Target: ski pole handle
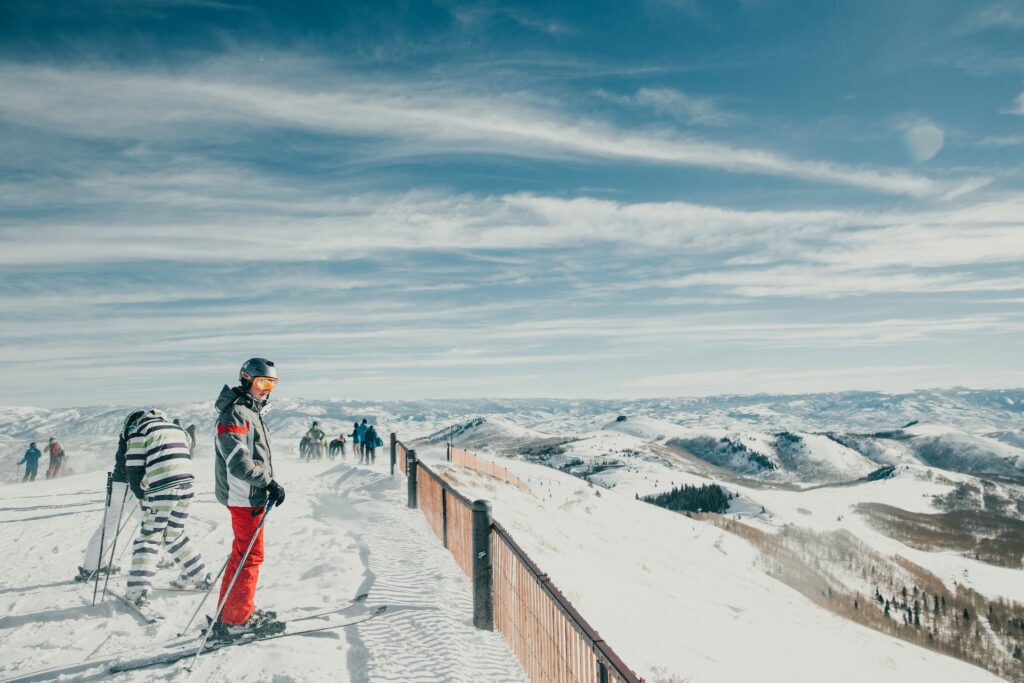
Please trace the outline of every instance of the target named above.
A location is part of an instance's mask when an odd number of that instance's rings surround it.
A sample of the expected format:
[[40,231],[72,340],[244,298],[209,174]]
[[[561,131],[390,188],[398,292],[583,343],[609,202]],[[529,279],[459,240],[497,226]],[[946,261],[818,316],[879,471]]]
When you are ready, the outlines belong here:
[[111,503],[112,493],[112,472],[108,472],[107,476],[106,489],[106,505],[109,509]]

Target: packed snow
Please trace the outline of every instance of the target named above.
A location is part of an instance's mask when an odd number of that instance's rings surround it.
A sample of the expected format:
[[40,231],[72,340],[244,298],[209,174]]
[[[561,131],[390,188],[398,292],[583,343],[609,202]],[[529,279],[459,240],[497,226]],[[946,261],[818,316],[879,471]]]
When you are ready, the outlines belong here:
[[[500,635],[473,629],[470,583],[422,520],[420,512],[406,508],[404,481],[389,476],[386,458],[370,468],[349,463],[303,462],[282,452],[274,464],[289,493],[283,506],[272,511],[266,526],[266,556],[257,593],[257,606],[296,616],[326,609],[367,591],[366,609],[387,604],[384,615],[350,628],[235,647],[203,654],[192,680],[283,681],[526,681],[520,666]],[[0,582],[0,632],[4,641],[0,677],[15,680],[48,680],[59,674],[76,679],[83,661],[121,653],[127,659],[156,653],[159,642],[175,637],[199,604],[201,594],[157,590],[152,605],[167,616],[164,621],[148,626],[110,595],[92,607],[93,584],[72,583],[86,543],[102,514],[103,473],[95,472],[48,481],[0,486],[5,505],[0,512],[0,552],[9,559]],[[228,554],[231,536],[229,515],[212,496],[212,461],[198,460],[198,493],[187,529],[202,551],[207,566],[216,572]],[[162,668],[119,674],[111,680],[187,680],[182,662]],[[166,587],[177,572],[168,567],[155,583]],[[124,590],[124,574],[111,578],[110,588]],[[33,679],[32,672],[50,669],[53,674]],[[216,591],[202,613],[213,613]],[[125,568],[131,555],[128,548],[118,563]]]

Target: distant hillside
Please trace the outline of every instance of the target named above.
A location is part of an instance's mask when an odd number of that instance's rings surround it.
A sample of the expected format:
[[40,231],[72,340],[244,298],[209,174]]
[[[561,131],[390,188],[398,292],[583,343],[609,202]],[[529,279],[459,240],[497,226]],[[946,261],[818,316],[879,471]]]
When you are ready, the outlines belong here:
[[[578,436],[624,416],[615,428],[642,441],[677,447],[737,474],[775,481],[833,482],[860,477],[881,465],[905,463],[933,464],[964,472],[1022,476],[1024,389],[998,390],[947,389],[892,394],[857,392],[798,395],[766,395],[622,400],[500,399],[463,399],[380,402],[278,398],[268,416],[279,449],[293,449],[312,420],[319,420],[328,434],[351,432],[353,422],[366,418],[385,434],[396,430],[405,441],[428,435],[439,443],[453,437],[460,446],[503,454],[524,453],[552,454]],[[0,480],[15,477],[15,463],[29,443],[57,435],[75,458],[68,466],[81,470],[105,467],[124,416],[133,406],[98,406],[52,409],[0,405]],[[160,407],[198,428],[200,457],[212,452],[213,397],[220,388],[215,386],[206,401]],[[947,425],[938,433],[928,434],[911,425]]]

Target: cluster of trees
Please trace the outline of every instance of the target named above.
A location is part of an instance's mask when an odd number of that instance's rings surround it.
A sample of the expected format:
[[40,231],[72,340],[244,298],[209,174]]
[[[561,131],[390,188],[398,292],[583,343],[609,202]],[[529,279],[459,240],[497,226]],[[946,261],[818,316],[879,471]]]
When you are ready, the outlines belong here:
[[718,439],[706,436],[693,437],[695,438],[673,439],[666,445],[681,448],[706,461],[719,466],[735,469],[744,470],[742,460],[747,460],[750,466],[746,471],[776,470],[776,464],[769,458],[763,454],[748,448],[743,442],[736,441],[724,436]]
[[724,513],[728,508],[731,496],[717,484],[695,486],[685,485],[674,488],[668,492],[642,497],[644,501],[675,511],[705,512]]

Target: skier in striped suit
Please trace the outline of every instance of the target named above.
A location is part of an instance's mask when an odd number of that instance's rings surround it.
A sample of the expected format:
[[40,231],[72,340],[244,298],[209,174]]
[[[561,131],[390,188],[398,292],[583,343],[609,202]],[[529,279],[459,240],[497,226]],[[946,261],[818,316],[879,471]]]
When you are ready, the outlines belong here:
[[129,486],[139,500],[143,515],[139,534],[134,543],[131,570],[129,575],[127,597],[141,606],[147,602],[161,547],[165,547],[180,569],[180,577],[170,583],[179,588],[204,588],[210,585],[211,577],[206,571],[201,555],[184,531],[193,495],[192,464],[187,434],[164,413],[156,409],[132,413],[126,426],[126,466]]

